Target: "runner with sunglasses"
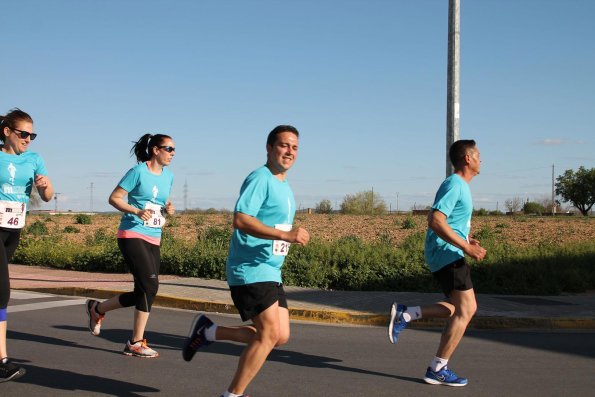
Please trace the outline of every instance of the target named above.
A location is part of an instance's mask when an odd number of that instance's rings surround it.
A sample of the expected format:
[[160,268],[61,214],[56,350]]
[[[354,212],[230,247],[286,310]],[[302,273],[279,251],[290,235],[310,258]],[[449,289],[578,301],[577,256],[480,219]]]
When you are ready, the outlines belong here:
[[2,143],[0,154],[0,324],[0,383],[17,378],[25,374],[26,370],[8,360],[6,343],[7,323],[7,308],[10,295],[10,285],[8,264],[12,257],[19,243],[20,233],[25,223],[29,198],[34,185],[43,201],[49,202],[53,196],[53,188],[47,174],[43,159],[36,153],[27,151],[29,144],[36,138],[37,134],[33,133],[33,119],[22,110],[14,108],[4,116],[0,116],[0,139]]
[[106,301],[88,300],[86,305],[89,329],[94,336],[100,335],[101,324],[107,312],[125,307],[135,306],[133,331],[131,339],[127,341],[123,352],[125,355],[146,358],[159,357],[158,352],[148,347],[144,334],[150,311],[159,287],[160,249],[161,229],[166,221],[164,214],[173,215],[175,211],[174,207],[168,199],[173,181],[173,174],[166,168],[171,162],[175,154],[175,146],[171,137],[160,134],[155,135],[145,134],[133,145],[131,151],[136,157],[138,164],[127,172],[109,197],[109,203],[123,213],[118,232],[118,245],[134,279],[134,290],[112,297]]

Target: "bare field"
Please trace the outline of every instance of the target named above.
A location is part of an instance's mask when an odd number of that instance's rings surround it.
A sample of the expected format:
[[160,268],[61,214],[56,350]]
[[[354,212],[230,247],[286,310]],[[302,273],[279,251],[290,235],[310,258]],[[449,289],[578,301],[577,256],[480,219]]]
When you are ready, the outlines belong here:
[[[494,233],[500,239],[518,247],[540,244],[564,245],[579,242],[595,241],[595,218],[586,218],[578,216],[568,217],[506,216],[475,216],[472,222],[472,235],[483,229]],[[397,245],[412,233],[426,230],[426,218],[422,215],[394,215],[372,216],[356,215],[296,214],[294,227],[300,226],[309,231],[312,239],[331,241],[350,235],[357,236],[367,241],[371,241],[382,238],[385,242],[388,236]],[[65,239],[83,244],[85,236],[92,235],[97,229],[103,229],[108,233],[116,234],[119,223],[120,216],[115,214],[106,215],[100,214],[91,216],[91,225],[76,224],[74,215],[48,215],[30,214],[27,218],[28,226],[38,220],[44,222],[52,233],[59,232],[63,234]],[[198,214],[194,213],[177,215],[166,226],[176,237],[190,242],[195,241],[202,232],[210,227],[223,227],[232,228],[232,214]],[[81,233],[63,233],[66,226],[72,226],[78,229]],[[408,229],[403,226],[407,220],[413,220],[414,227]]]

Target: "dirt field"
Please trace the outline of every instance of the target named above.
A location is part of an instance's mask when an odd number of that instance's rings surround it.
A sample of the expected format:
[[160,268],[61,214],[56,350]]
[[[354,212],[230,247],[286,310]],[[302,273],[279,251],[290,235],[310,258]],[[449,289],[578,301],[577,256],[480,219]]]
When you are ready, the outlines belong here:
[[[595,240],[595,218],[584,218],[580,216],[566,217],[507,216],[475,216],[472,222],[472,234],[484,229],[494,232],[497,236],[515,246],[521,247],[534,244],[547,243],[556,245]],[[389,236],[397,244],[413,232],[426,230],[426,220],[424,215],[401,215],[365,216],[308,214],[297,214],[293,225],[304,227],[310,232],[311,238],[331,241],[345,236],[354,235],[369,241],[377,239],[381,236],[385,239]],[[27,218],[28,226],[38,220],[45,222],[51,232],[62,232],[66,226],[76,227],[81,233],[63,233],[65,238],[82,243],[86,235],[91,235],[100,228],[104,228],[106,232],[116,234],[120,219],[119,215],[104,215],[100,214],[91,216],[92,223],[89,225],[75,224],[75,215],[44,215],[30,214]],[[170,227],[175,236],[190,241],[196,240],[200,232],[210,227],[231,227],[232,214],[182,214],[169,221]],[[415,224],[413,228],[402,228],[406,219],[412,219]]]

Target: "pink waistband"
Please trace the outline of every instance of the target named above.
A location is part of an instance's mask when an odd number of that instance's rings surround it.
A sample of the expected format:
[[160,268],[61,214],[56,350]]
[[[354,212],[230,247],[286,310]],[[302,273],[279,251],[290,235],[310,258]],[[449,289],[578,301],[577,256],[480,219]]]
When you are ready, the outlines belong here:
[[120,238],[138,238],[148,242],[148,243],[160,246],[160,241],[161,239],[156,237],[152,237],[136,232],[128,230],[118,230],[117,237]]

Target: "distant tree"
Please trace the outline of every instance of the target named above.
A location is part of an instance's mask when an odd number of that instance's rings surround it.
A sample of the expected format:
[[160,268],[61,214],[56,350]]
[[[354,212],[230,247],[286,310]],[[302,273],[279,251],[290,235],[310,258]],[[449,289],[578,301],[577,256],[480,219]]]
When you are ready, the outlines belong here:
[[595,203],[595,168],[587,169],[582,166],[575,172],[572,170],[567,170],[561,175],[557,177],[557,181],[555,185],[557,194],[561,196],[564,202],[569,202],[581,212],[586,217]]
[[505,200],[505,207],[508,211],[509,212],[513,212],[511,213],[518,212],[523,206],[523,202],[521,198],[519,197],[513,197],[515,198]]
[[365,191],[359,192],[353,195],[346,195],[341,204],[341,212],[347,214],[366,214],[371,215],[384,214],[386,211],[386,203],[382,200],[378,194],[371,191]]
[[481,216],[485,216],[489,214],[489,211],[484,208],[481,208],[477,210],[474,210],[474,215]]
[[315,212],[318,213],[324,214],[328,214],[332,212],[332,205],[330,200],[326,199],[324,199],[317,203],[315,207]]
[[545,207],[539,203],[535,202],[528,201],[524,204],[523,208],[523,212],[526,214],[535,214],[540,215],[544,213],[545,211]]

